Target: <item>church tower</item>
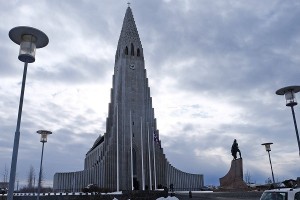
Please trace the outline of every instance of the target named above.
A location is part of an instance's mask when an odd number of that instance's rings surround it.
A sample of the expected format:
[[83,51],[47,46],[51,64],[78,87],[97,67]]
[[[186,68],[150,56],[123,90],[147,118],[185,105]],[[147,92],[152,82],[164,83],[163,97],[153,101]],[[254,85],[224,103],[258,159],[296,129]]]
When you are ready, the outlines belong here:
[[102,188],[108,188],[113,191],[128,190],[140,190],[155,189],[173,184],[175,188],[179,188],[182,190],[199,190],[203,185],[203,175],[186,173],[179,170],[174,167],[168,162],[161,146],[152,104],[152,100],[145,67],[143,50],[141,42],[131,9],[129,6],[126,11],[120,36],[116,52],[113,80],[113,86],[111,90],[111,103],[109,103],[108,114],[106,121],[106,132],[102,135],[100,135],[86,154],[85,162],[83,171],[64,173],[55,173],[53,187],[57,191],[69,190],[77,191],[89,184],[93,183]]
[[[128,6],[124,19],[115,57],[115,63],[113,79],[113,87],[111,91],[111,102],[109,106],[109,115],[107,121],[107,129],[104,137],[104,141],[109,141],[109,146],[113,145],[111,158],[115,159],[115,163],[108,168],[114,168],[119,174],[119,183],[121,189],[131,189],[132,186],[136,189],[145,189],[146,186],[150,187],[150,169],[152,164],[153,156],[150,151],[153,151],[153,133],[156,128],[152,103],[144,61],[143,49],[135,22],[133,16],[131,8]],[[111,177],[107,177],[107,181],[110,182]]]

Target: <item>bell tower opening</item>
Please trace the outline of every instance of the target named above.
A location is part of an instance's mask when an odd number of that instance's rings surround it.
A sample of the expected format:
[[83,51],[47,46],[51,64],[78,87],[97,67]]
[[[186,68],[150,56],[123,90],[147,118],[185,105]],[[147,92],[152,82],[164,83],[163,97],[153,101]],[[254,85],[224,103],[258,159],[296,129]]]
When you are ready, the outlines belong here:
[[131,56],[134,56],[134,46],[131,42]]

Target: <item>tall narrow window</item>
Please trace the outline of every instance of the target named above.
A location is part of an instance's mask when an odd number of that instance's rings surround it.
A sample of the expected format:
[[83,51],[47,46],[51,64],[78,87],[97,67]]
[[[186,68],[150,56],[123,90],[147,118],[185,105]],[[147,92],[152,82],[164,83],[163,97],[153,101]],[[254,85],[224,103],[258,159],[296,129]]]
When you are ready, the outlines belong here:
[[133,176],[136,176],[137,174],[137,162],[136,151],[133,147],[132,150],[132,155],[133,153],[132,157],[133,155],[132,161],[133,159]]
[[125,55],[128,55],[128,47],[126,45],[125,51]]
[[131,56],[134,56],[134,46],[131,42]]
[[137,52],[137,56],[140,57],[140,49],[138,47]]

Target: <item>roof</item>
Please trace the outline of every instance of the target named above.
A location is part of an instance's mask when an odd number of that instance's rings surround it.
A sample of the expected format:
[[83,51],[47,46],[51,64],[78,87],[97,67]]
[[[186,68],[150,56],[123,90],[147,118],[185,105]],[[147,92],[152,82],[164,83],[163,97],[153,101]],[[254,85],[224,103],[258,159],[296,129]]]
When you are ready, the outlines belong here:
[[133,15],[130,7],[128,7],[124,18],[122,28],[119,39],[118,44],[118,48],[119,50],[121,46],[123,47],[130,44],[131,43],[135,43],[141,46],[141,43],[138,32]]
[[104,135],[102,136],[101,134],[96,140],[91,148],[86,154],[87,154],[97,147],[98,146],[104,141]]

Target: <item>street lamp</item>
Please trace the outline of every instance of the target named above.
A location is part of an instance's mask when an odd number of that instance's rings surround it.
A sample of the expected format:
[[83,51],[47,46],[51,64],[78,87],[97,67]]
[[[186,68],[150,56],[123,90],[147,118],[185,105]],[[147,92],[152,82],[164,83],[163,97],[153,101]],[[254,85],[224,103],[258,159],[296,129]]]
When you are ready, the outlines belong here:
[[268,152],[270,165],[272,174],[273,184],[275,184],[274,174],[273,171],[271,159],[270,155],[271,147],[270,145],[274,143],[264,143],[260,145],[264,145],[267,152]]
[[9,200],[13,200],[13,196],[15,179],[17,162],[20,134],[20,128],[22,111],[24,95],[25,86],[27,69],[28,63],[33,63],[35,60],[35,52],[36,48],[40,48],[44,47],[48,44],[49,40],[46,34],[39,30],[31,27],[20,26],[14,28],[9,31],[9,36],[12,41],[19,45],[20,45],[20,49],[18,59],[23,62],[24,62],[24,66],[22,82],[18,114],[16,130],[14,139],[14,143],[12,157],[10,175],[9,187],[7,199]]
[[299,157],[300,155],[300,143],[298,131],[296,119],[294,109],[293,107],[298,104],[297,103],[295,96],[295,92],[296,93],[300,91],[300,86],[287,86],[289,87],[285,87],[278,90],[276,92],[277,95],[285,95],[286,102],[286,106],[287,106],[291,107],[292,113],[295,129],[298,144],[299,152]]
[[41,130],[37,131],[37,133],[42,135],[41,136],[40,142],[42,142],[42,151],[40,165],[39,178],[38,185],[38,189],[37,200],[39,200],[40,195],[41,181],[42,165],[43,155],[44,147],[44,143],[47,142],[47,136],[50,134],[52,134],[52,132],[45,130]]

